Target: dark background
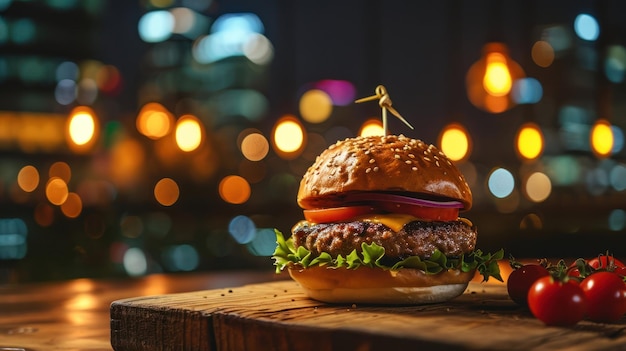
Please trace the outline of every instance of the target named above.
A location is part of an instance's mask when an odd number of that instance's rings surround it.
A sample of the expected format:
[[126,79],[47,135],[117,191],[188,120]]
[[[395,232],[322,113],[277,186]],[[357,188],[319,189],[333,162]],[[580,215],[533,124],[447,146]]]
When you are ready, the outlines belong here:
[[[626,125],[625,82],[609,82],[603,74],[603,60],[610,45],[626,45],[626,4],[622,1],[337,1],[258,1],[216,0],[200,12],[212,21],[223,14],[250,12],[260,17],[275,53],[270,65],[251,72],[248,64],[234,59],[208,66],[203,72],[224,70],[240,77],[230,88],[252,88],[262,93],[270,104],[266,114],[259,122],[218,116],[205,126],[214,140],[217,172],[201,182],[190,179],[185,169],[161,169],[154,164],[142,182],[133,189],[117,189],[115,200],[106,207],[86,207],[78,219],[57,218],[52,226],[41,227],[32,219],[36,202],[17,203],[9,196],[16,170],[29,163],[43,168],[58,159],[70,163],[76,176],[89,175],[110,150],[105,145],[90,155],[75,155],[64,150],[48,152],[24,152],[13,145],[0,146],[0,160],[4,168],[0,204],[1,218],[21,218],[28,226],[25,257],[2,261],[4,281],[45,280],[87,276],[128,275],[114,251],[137,247],[147,256],[147,273],[181,270],[168,265],[167,251],[174,247],[192,246],[200,258],[195,270],[251,268],[272,269],[270,258],[256,256],[231,238],[227,224],[237,215],[249,216],[259,228],[277,228],[286,233],[302,214],[295,204],[296,185],[311,159],[284,160],[271,151],[266,161],[267,178],[252,186],[252,198],[244,205],[223,204],[216,191],[220,177],[237,171],[229,160],[241,158],[233,137],[237,131],[252,127],[268,135],[275,121],[283,114],[298,114],[298,98],[314,82],[329,78],[352,82],[358,97],[372,95],[377,84],[386,85],[395,106],[416,128],[413,132],[392,118],[389,130],[435,143],[442,128],[451,121],[463,123],[472,137],[473,149],[469,161],[475,171],[474,208],[466,214],[479,228],[479,245],[487,251],[502,248],[518,257],[564,257],[591,256],[608,250],[625,257],[626,229],[609,229],[608,220],[611,211],[626,208],[626,192],[606,186],[596,193],[589,190],[587,173],[624,162],[625,151],[619,151],[606,160],[597,160],[589,150],[571,149],[563,141],[559,110],[567,104],[583,108],[592,119],[603,117],[621,129]],[[42,1],[14,1],[0,13],[8,21],[26,17],[47,28],[44,36],[31,45],[17,45],[5,40],[0,46],[0,57],[6,59],[33,56],[77,61],[94,60],[119,68],[123,83],[115,94],[101,95],[94,105],[104,123],[116,121],[126,135],[141,142],[148,150],[153,146],[134,129],[136,113],[147,100],[145,86],[167,69],[184,82],[191,61],[182,59],[165,69],[152,66],[147,58],[158,44],[142,42],[137,31],[137,22],[146,12],[158,9],[148,1],[91,1],[98,10],[91,13],[78,6],[60,10]],[[517,106],[503,113],[490,114],[471,105],[465,91],[465,76],[470,66],[480,58],[483,44],[493,41],[506,43],[510,56],[543,85],[543,97],[537,104]],[[521,199],[514,209],[505,211],[487,191],[485,180],[494,167],[507,167],[519,178],[525,167],[546,166],[550,158],[567,155],[584,170],[576,183],[554,186],[550,198],[539,204]],[[72,106],[61,106],[53,101],[54,82],[29,83],[6,73],[0,81],[0,111],[67,113]],[[517,158],[512,142],[520,125],[530,120],[541,126],[547,142],[543,157],[530,166]],[[547,69],[536,66],[529,55],[532,44],[543,37],[546,27],[568,30],[571,42]],[[374,103],[337,107],[327,123],[306,126],[310,132],[321,132],[342,125],[355,134],[366,117],[380,115]],[[178,177],[182,197],[175,206],[163,208],[151,196],[152,183],[164,176]],[[184,100],[207,101],[219,92],[208,89],[182,90],[162,96],[164,105],[176,112],[185,109]],[[573,20],[580,13],[592,14],[600,23],[600,37],[592,43],[580,39],[573,33]],[[123,236],[124,217],[141,218],[144,230],[137,238]],[[167,41],[183,53],[191,47],[191,40],[174,36]],[[85,234],[95,215],[102,230],[96,238]],[[169,226],[165,233],[150,235],[150,227]],[[529,214],[541,219],[541,226],[532,225]],[[183,6],[192,2],[172,1],[169,7]]]

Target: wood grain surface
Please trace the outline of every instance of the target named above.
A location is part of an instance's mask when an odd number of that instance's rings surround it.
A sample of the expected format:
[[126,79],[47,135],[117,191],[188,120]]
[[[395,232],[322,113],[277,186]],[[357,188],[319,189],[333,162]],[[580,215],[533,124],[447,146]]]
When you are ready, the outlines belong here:
[[534,317],[524,308],[518,307],[507,296],[505,286],[471,282],[466,293],[448,303],[412,306],[332,305],[311,300],[302,293],[298,284],[292,281],[278,281],[231,288],[118,300],[111,304],[111,342],[114,350],[297,350],[397,350],[403,349],[450,350],[626,350],[626,319],[614,324],[602,324],[583,321],[572,327],[548,327]]

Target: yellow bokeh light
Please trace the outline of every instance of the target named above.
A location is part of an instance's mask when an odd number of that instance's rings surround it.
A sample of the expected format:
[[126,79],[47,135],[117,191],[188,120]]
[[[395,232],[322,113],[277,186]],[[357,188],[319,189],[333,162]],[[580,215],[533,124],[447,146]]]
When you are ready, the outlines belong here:
[[79,107],[71,112],[69,122],[68,129],[70,140],[72,143],[78,146],[84,146],[90,143],[94,138],[96,131],[96,119],[95,115],[91,109],[84,107]]
[[156,201],[160,204],[164,206],[171,206],[177,202],[180,194],[178,185],[173,179],[169,178],[163,178],[157,182],[154,188],[154,194]]
[[48,174],[50,179],[51,178],[56,177],[60,178],[68,184],[71,178],[71,168],[66,162],[60,161],[54,163],[50,166]]
[[609,156],[612,150],[614,141],[613,131],[612,130],[611,125],[608,121],[601,119],[596,122],[592,128],[590,137],[591,147],[593,152],[597,157],[602,158]]
[[304,93],[300,99],[299,106],[300,114],[305,121],[312,123],[320,123],[326,121],[331,115],[333,107],[331,97],[325,92],[318,89],[311,89]]
[[46,185],[45,193],[48,200],[51,204],[59,206],[63,204],[67,200],[68,196],[68,188],[66,182],[60,178],[56,177],[50,179]]
[[35,190],[39,184],[40,178],[39,172],[35,167],[31,165],[27,165],[22,168],[18,173],[17,178],[17,184],[23,191],[27,192],[31,192]]
[[450,124],[443,129],[440,138],[440,145],[442,152],[452,160],[455,161],[465,160],[469,155],[471,144],[469,136],[464,127],[458,124]]
[[199,120],[195,117],[191,115],[183,115],[178,121],[176,125],[175,137],[177,146],[184,152],[190,152],[196,150],[201,144],[203,140],[203,129]]
[[169,134],[173,124],[173,115],[162,105],[155,102],[144,104],[137,117],[136,122],[136,126],[139,132],[152,139],[159,139]]
[[385,133],[382,122],[378,119],[373,118],[364,122],[359,131],[359,136],[365,137],[370,136],[384,136]]
[[512,79],[506,62],[506,58],[503,54],[495,52],[488,54],[486,71],[483,80],[483,85],[485,89],[490,95],[497,96],[503,96],[508,94],[512,87]]
[[73,192],[70,192],[67,197],[66,201],[61,205],[61,210],[64,215],[69,218],[75,218],[79,216],[82,211],[82,201],[79,195]]
[[527,197],[534,202],[541,202],[547,199],[551,193],[552,189],[552,185],[550,179],[546,174],[540,172],[536,172],[531,174],[527,180],[525,189]]
[[273,144],[275,147],[277,152],[283,157],[294,157],[303,149],[305,140],[305,134],[302,126],[296,118],[292,116],[285,116],[276,123],[273,133]]
[[544,139],[540,129],[536,124],[532,123],[525,124],[519,129],[516,140],[516,150],[519,156],[528,160],[533,160],[537,158],[542,154],[544,146]]
[[546,41],[542,40],[535,42],[531,50],[531,56],[534,62],[539,66],[545,68],[551,66],[554,61],[555,57],[555,53],[553,48],[551,44]]
[[266,157],[269,151],[269,143],[263,135],[259,133],[251,133],[244,138],[241,143],[241,152],[245,158],[251,161],[259,161]]
[[219,193],[222,199],[227,202],[233,204],[242,204],[246,202],[249,198],[251,194],[251,189],[249,183],[242,177],[235,175],[231,175],[222,179],[219,184]]

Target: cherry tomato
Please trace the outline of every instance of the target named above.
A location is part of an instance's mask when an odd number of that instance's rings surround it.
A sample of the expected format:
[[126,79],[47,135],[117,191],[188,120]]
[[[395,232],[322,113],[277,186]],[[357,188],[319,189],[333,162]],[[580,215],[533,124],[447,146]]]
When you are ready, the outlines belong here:
[[565,326],[574,325],[585,317],[586,310],[586,297],[581,287],[573,280],[564,282],[555,279],[551,276],[547,276],[538,279],[531,287],[528,294],[528,305],[533,315],[547,325]]
[[512,271],[507,280],[507,290],[510,297],[513,301],[519,305],[525,306],[529,303],[527,299],[529,290],[535,281],[542,277],[548,276],[549,274],[548,270],[543,266],[538,264],[526,264]]
[[[598,256],[591,259],[585,261],[588,265],[594,269],[606,269],[610,264],[616,273],[622,276],[626,276],[626,265],[619,260],[611,256],[603,255]],[[568,275],[574,277],[580,277],[581,275],[578,267],[577,266],[577,262],[573,262],[568,269]]]
[[357,216],[373,213],[376,211],[372,206],[348,206],[346,207],[342,207],[318,209],[306,210],[303,211],[304,216],[307,221],[315,223],[325,223],[345,221]]
[[375,206],[380,208],[388,212],[395,213],[408,214],[421,219],[440,221],[448,221],[457,220],[459,213],[459,208],[439,208],[408,204],[389,202],[376,202]]
[[592,274],[585,278],[580,285],[585,295],[587,302],[587,318],[593,321],[609,323],[619,321],[626,312],[626,285],[620,276],[612,272],[604,271],[600,271]]

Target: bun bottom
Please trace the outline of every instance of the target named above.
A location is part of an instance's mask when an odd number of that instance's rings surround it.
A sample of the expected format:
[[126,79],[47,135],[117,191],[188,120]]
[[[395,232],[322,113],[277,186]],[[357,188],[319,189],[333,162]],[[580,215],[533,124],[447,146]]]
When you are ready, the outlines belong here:
[[397,304],[395,305],[439,303],[450,300],[462,294],[466,289],[475,272],[462,272],[458,270],[451,270],[436,274],[427,274],[420,270],[404,268],[397,271],[384,270],[379,268],[360,267],[356,269],[316,267],[304,268],[294,266],[288,268],[290,276],[299,283],[308,297],[322,302],[337,303]]

